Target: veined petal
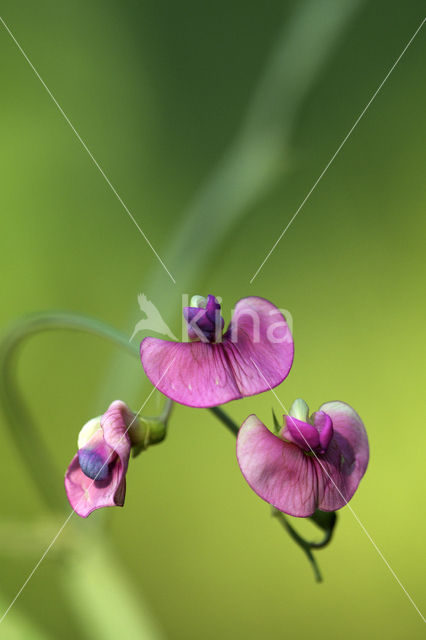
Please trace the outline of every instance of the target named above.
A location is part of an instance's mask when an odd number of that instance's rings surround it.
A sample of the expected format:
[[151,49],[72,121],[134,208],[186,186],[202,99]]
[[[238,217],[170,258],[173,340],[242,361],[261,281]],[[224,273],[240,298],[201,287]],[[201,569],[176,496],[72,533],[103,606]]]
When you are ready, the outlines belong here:
[[241,427],[237,439],[237,459],[243,475],[249,485],[262,499],[271,504],[281,511],[293,516],[304,517],[311,516],[318,506],[318,495],[322,488],[322,478],[318,477],[311,456],[307,456],[298,446],[284,441],[277,436],[271,433],[255,415],[250,415]]
[[269,390],[282,382],[289,373],[293,359],[293,341],[287,323],[278,309],[267,300],[255,297],[241,299],[237,304],[232,320],[222,342],[216,343],[177,343],[149,337],[144,339],[141,344],[141,359],[146,374],[153,384],[164,394],[179,403],[195,407],[209,407]]
[[241,397],[231,368],[225,357],[222,343],[208,343],[200,342],[182,343],[167,341],[157,338],[147,337],[141,343],[141,359],[146,374],[154,386],[164,394],[176,402],[194,407],[207,407],[225,403]]
[[331,511],[343,507],[353,496],[368,466],[369,454],[368,438],[362,420],[352,407],[344,402],[335,401],[325,403],[319,409],[331,417],[334,433],[331,442],[324,456],[319,456],[322,466],[321,470],[325,479],[324,492],[320,499],[319,508],[325,511]]
[[276,306],[267,300],[259,297],[246,297],[237,303],[230,325],[223,339],[223,344],[242,397],[250,396],[273,388],[282,382],[288,375],[292,365],[294,353],[294,345],[290,330],[284,317]]

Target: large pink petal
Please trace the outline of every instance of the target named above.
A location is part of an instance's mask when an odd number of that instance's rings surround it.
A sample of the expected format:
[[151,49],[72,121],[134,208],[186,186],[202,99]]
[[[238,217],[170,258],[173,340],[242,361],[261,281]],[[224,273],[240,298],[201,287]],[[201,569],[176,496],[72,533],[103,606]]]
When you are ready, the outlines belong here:
[[343,507],[353,496],[367,468],[369,457],[369,448],[367,435],[362,420],[352,407],[342,401],[325,402],[319,409],[324,412],[332,419],[334,434],[326,453],[318,458],[324,478],[324,492],[320,499],[319,508],[325,511],[331,511]]
[[157,338],[147,337],[141,343],[141,359],[146,374],[154,386],[174,401],[194,407],[206,407],[218,405],[241,397],[232,372],[224,355],[223,344],[197,342],[181,343],[161,340]]
[[224,337],[223,345],[239,389],[241,397],[251,396],[277,386],[286,378],[290,371],[293,362],[294,350],[294,345],[290,330],[283,316],[276,306],[267,300],[259,297],[247,297],[239,301],[235,308],[230,325]]
[[287,514],[300,517],[307,517],[315,511],[318,505],[318,495],[322,488],[322,477],[317,475],[313,462],[313,458],[307,455],[295,445],[284,441],[269,431],[255,415],[250,415],[241,426],[237,439],[237,457],[239,465],[244,477],[252,489],[264,500]]
[[113,506],[123,506],[125,493],[125,477],[122,472],[122,466],[118,459],[116,464],[111,468],[111,475],[107,480],[101,481],[92,480],[85,475],[81,470],[78,459],[78,454],[72,460],[67,470],[65,477],[65,487],[68,499],[72,507],[77,514],[82,517],[86,517],[93,511],[99,508]]
[[148,337],[141,342],[141,359],[146,374],[153,384],[165,395],[180,403],[195,407],[208,407],[223,404],[229,401],[263,392],[280,384],[289,373],[293,359],[293,341],[288,327],[283,316],[273,304],[261,298],[252,297],[242,299],[237,303],[231,323],[220,344],[199,342],[179,343]]

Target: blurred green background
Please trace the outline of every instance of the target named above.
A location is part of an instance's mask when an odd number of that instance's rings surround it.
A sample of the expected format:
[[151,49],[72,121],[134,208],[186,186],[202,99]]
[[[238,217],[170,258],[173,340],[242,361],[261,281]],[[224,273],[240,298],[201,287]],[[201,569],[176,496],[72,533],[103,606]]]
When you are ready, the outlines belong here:
[[[425,32],[420,33],[252,285],[251,277],[422,20],[424,2],[329,0],[214,3],[124,0],[14,2],[2,0],[2,16],[176,279],[171,281],[64,120],[4,27],[0,25],[1,96],[0,213],[1,324],[5,332],[20,315],[44,309],[66,309],[99,317],[130,336],[140,315],[136,294],[144,291],[179,333],[181,293],[222,295],[226,318],[238,298],[255,293],[291,311],[296,349],[292,373],[276,391],[285,406],[302,395],[314,411],[322,402],[339,398],[353,405],[365,421],[371,444],[371,464],[351,505],[420,609],[424,608],[424,320],[426,308],[424,292],[426,86],[424,82]],[[86,522],[73,517],[2,623],[0,633],[3,638],[172,638],[423,638],[423,622],[348,509],[342,509],[333,544],[316,555],[326,581],[318,586],[302,553],[270,517],[269,510],[246,485],[236,463],[233,438],[207,411],[176,407],[167,440],[130,463],[126,508],[94,513]],[[63,473],[76,448],[77,433],[87,419],[102,412],[114,398],[124,398],[136,411],[150,392],[139,363],[98,337],[57,332],[34,337],[20,353],[18,380],[48,446],[56,469],[48,481],[62,490]],[[61,512],[51,510],[41,498],[1,418],[0,606],[3,613],[70,512],[63,492]],[[254,411],[270,425],[271,408],[281,411],[271,392],[227,406],[237,423]]]

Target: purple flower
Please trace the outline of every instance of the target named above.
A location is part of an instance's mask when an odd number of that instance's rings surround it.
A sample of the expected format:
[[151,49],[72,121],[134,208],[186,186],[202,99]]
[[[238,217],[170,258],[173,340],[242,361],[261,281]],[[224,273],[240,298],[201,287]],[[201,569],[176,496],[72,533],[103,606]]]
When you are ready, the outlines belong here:
[[184,308],[183,313],[188,325],[189,342],[181,343],[148,337],[143,340],[140,348],[142,364],[149,379],[161,392],[176,402],[194,407],[211,407],[268,390],[280,384],[287,376],[292,365],[294,348],[291,334],[283,315],[271,302],[259,297],[244,298],[237,303],[228,330],[223,334],[224,321],[220,313],[220,305],[214,296],[209,295],[207,299],[197,296],[193,297],[191,307]]
[[65,487],[68,499],[75,512],[82,517],[86,517],[95,509],[111,506],[123,506],[125,497],[126,483],[125,479],[132,444],[129,431],[135,421],[136,417],[122,401],[114,401],[104,415],[91,420],[84,426],[79,435],[78,442],[78,452],[72,460],[65,474]]
[[368,466],[369,450],[367,435],[363,423],[357,413],[346,403],[338,401],[324,403],[318,411],[308,418],[308,408],[305,402],[299,399],[293,403],[289,416],[285,416],[285,424],[277,435],[272,434],[255,415],[249,416],[240,428],[237,440],[237,459],[244,477],[252,489],[264,500],[283,512],[293,516],[304,517],[312,515],[315,510],[334,511],[341,508],[352,498]]

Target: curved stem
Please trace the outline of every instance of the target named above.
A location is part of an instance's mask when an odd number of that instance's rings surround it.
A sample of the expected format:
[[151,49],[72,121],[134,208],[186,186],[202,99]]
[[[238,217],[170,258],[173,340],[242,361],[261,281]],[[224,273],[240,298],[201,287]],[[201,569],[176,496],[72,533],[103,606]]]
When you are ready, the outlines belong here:
[[[126,349],[133,355],[138,355],[138,348],[129,342],[127,336],[98,320],[84,315],[62,312],[41,312],[22,318],[5,337],[0,346],[0,398],[11,435],[40,493],[48,505],[54,508],[63,507],[63,493],[60,485],[52,481],[58,474],[55,470],[48,449],[39,434],[18,389],[15,376],[16,362],[19,349],[24,340],[41,331],[54,330],[69,330],[86,332],[103,337]],[[170,411],[168,404],[165,410]]]
[[315,578],[317,582],[322,582],[322,576],[319,567],[311,550],[311,544],[305,541],[297,532],[291,525],[284,514],[273,507],[272,511],[272,515],[278,519],[292,539],[300,546],[305,553],[313,569]]
[[315,549],[319,549],[323,548],[328,545],[331,540],[337,521],[337,512],[326,512],[318,510],[309,518],[313,523],[325,533],[323,539],[318,542],[310,542],[309,544],[311,548]]
[[332,529],[328,529],[325,533],[325,534],[322,540],[318,542],[313,541],[308,543],[311,549],[319,549],[323,548],[328,545],[328,544],[331,540],[333,534],[333,530]]
[[238,435],[239,428],[237,424],[231,419],[221,407],[217,406],[209,409],[230,431],[236,436]]

